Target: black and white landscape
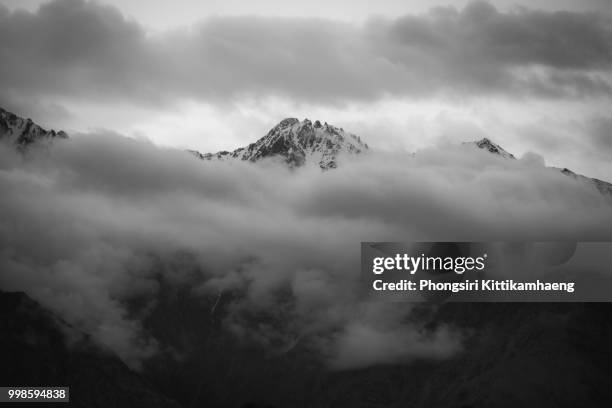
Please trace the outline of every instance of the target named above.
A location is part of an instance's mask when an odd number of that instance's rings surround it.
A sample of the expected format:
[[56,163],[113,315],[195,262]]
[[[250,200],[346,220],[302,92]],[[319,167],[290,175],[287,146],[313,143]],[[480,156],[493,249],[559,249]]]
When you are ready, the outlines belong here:
[[[422,407],[609,406],[612,401],[612,307],[607,303],[418,303],[366,301],[360,281],[360,243],[365,241],[564,242],[612,240],[612,10],[606,1],[534,1],[521,6],[508,1],[438,3],[433,1],[325,2],[171,2],[54,0],[4,1],[0,9],[0,386],[70,386],[73,407]],[[609,276],[610,262],[596,262],[587,272]]]

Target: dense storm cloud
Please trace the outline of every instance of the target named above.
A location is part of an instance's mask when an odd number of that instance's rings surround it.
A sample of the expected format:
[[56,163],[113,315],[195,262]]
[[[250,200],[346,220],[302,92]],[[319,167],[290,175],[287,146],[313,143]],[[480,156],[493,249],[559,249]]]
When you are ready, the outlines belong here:
[[610,18],[604,14],[573,12],[550,12],[519,8],[503,13],[485,2],[474,2],[462,9],[437,7],[425,15],[409,15],[395,19],[372,18],[363,24],[343,23],[332,19],[244,17],[211,17],[192,27],[156,34],[147,33],[139,23],[126,18],[115,8],[78,0],[56,0],[42,5],[36,12],[8,10],[0,5],[0,84],[5,94],[4,98],[47,95],[94,100],[133,100],[145,104],[156,104],[183,98],[222,102],[248,97],[282,96],[305,102],[345,103],[351,100],[372,101],[388,96],[469,95],[535,95],[539,97],[581,97],[611,94],[610,71],[612,63],[612,31]]
[[[2,145],[0,165],[0,248],[0,288],[24,291],[112,350],[134,367],[157,350],[157,341],[142,330],[141,316],[131,315],[126,305],[133,298],[155,299],[161,281],[192,286],[194,296],[217,296],[231,292],[235,295],[223,326],[234,335],[282,354],[300,341],[334,368],[344,369],[425,357],[442,358],[462,349],[460,329],[441,325],[435,332],[405,321],[411,310],[409,303],[391,308],[359,298],[359,241],[477,240],[609,240],[612,236],[612,211],[611,200],[592,187],[543,166],[542,158],[531,154],[520,160],[506,160],[466,145],[425,151],[414,155],[373,153],[342,162],[340,168],[325,172],[313,166],[291,170],[275,162],[256,163],[201,161],[184,151],[161,148],[113,134],[79,136],[56,143],[51,149],[33,148],[25,157]],[[271,326],[247,317],[256,312],[269,313],[277,323]]]

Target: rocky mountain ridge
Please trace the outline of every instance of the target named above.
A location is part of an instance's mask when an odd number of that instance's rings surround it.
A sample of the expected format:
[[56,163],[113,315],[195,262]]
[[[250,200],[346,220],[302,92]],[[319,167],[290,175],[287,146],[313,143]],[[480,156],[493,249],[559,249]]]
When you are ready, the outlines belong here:
[[479,148],[489,151],[489,152],[500,156],[507,159],[515,159],[514,155],[508,152],[499,145],[493,142],[489,138],[484,138],[479,140],[471,142],[464,142],[463,145],[474,145]]
[[[607,195],[612,195],[612,184],[602,180],[585,176],[574,172],[566,168],[561,168],[551,167],[551,168],[559,171],[563,174],[574,179],[591,185],[601,193]],[[481,149],[483,149],[507,159],[517,159],[514,155],[508,152],[499,145],[486,138],[472,142],[465,142],[464,145],[473,145]]]
[[[301,121],[295,118],[286,118],[273,127],[267,134],[255,142],[233,151],[221,151],[214,153],[203,153],[193,150],[187,151],[202,160],[240,160],[256,162],[266,158],[278,157],[291,167],[298,167],[308,163],[316,163],[322,169],[327,170],[337,168],[339,158],[344,155],[367,153],[370,149],[368,145],[357,136],[340,128],[318,120],[313,122],[308,119]],[[16,145],[18,149],[23,150],[32,143],[67,138],[67,134],[62,131],[46,130],[28,118],[26,119],[0,108],[0,140],[7,140]],[[612,183],[578,174],[566,168],[555,168],[563,174],[574,179],[591,185],[604,195],[612,195]],[[466,145],[473,145],[505,159],[516,160],[515,156],[488,138],[484,138],[480,140],[462,143]]]
[[323,169],[329,169],[336,168],[338,164],[338,156],[346,154],[358,154],[366,151],[370,148],[359,137],[340,128],[330,125],[326,121],[323,125],[319,120],[313,122],[308,119],[301,121],[295,118],[286,118],[271,129],[265,136],[243,148],[239,148],[231,152],[227,151],[203,154],[196,151],[190,152],[204,160],[219,159],[232,159],[247,160],[252,162],[269,157],[279,157],[291,167],[298,167],[308,163],[315,162]]
[[68,138],[67,134],[62,131],[47,130],[33,122],[30,118],[24,119],[13,113],[0,108],[0,139],[8,139],[20,148],[23,148],[30,144],[38,141],[55,139],[56,138]]

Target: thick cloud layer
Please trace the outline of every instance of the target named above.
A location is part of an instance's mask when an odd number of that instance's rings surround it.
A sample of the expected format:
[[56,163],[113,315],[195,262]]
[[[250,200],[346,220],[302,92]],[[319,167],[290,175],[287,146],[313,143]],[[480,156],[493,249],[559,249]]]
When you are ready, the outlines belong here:
[[[461,349],[461,333],[454,327],[441,327],[435,333],[405,322],[411,308],[406,304],[367,303],[359,298],[359,241],[486,240],[609,240],[612,236],[612,203],[590,186],[543,167],[541,158],[531,155],[522,160],[504,160],[486,152],[465,146],[420,152],[417,156],[372,154],[341,163],[338,169],[326,172],[311,167],[290,171],[278,163],[203,162],[182,151],[159,148],[145,142],[107,134],[76,137],[55,144],[51,149],[31,150],[24,158],[5,145],[0,149],[0,271],[0,287],[7,290],[23,290],[120,355],[134,367],[157,350],[157,341],[143,332],[140,318],[129,314],[125,303],[134,298],[154,299],[159,290],[160,275],[167,283],[192,285],[194,295],[203,297],[229,293],[239,294],[229,310],[224,327],[236,335],[282,353],[301,341],[332,366],[340,369],[403,361],[425,356],[441,358]],[[279,324],[267,325],[248,317],[260,311],[271,315]]]
[[194,28],[150,35],[136,22],[127,19],[113,8],[79,0],[55,0],[41,6],[36,12],[13,11],[0,7],[0,82],[6,100],[31,96],[63,96],[88,100],[134,100],[150,105],[181,98],[193,98],[205,101],[230,101],[246,97],[281,96],[304,102],[344,103],[353,100],[373,100],[388,96],[422,96],[442,93],[453,95],[534,95],[546,97],[579,97],[611,94],[610,71],[612,63],[612,25],[607,17],[590,13],[548,12],[524,9],[503,13],[486,3],[472,3],[463,9],[438,8],[425,15],[407,16],[393,20],[374,19],[363,25],[353,25],[332,20],[303,18],[226,17],[208,18]]

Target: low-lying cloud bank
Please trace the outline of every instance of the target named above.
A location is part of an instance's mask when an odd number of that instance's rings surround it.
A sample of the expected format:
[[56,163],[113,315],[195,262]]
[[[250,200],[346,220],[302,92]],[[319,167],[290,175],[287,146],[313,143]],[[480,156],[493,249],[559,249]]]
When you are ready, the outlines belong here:
[[[461,334],[449,326],[432,333],[406,321],[411,308],[406,305],[365,303],[358,298],[360,241],[475,240],[608,240],[612,238],[612,202],[590,186],[543,167],[541,158],[531,155],[522,160],[505,160],[466,145],[416,154],[368,154],[341,163],[337,170],[322,172],[317,168],[302,168],[292,171],[275,162],[257,163],[201,161],[182,151],[159,148],[146,142],[108,135],[82,135],[54,144],[51,149],[33,149],[23,158],[9,146],[0,146],[0,289],[24,291],[113,350],[134,367],[157,351],[158,343],[143,332],[141,321],[127,312],[125,302],[136,297],[154,299],[159,289],[159,274],[168,282],[193,284],[194,296],[208,296],[231,291],[241,294],[232,303],[224,326],[236,335],[254,340],[281,353],[299,341],[306,342],[334,368],[343,369],[429,357],[446,357],[461,348]],[[274,315],[279,325],[255,325],[245,316],[260,310]],[[188,266],[175,261],[178,254],[187,254]],[[282,305],[278,293],[284,293]]]
[[423,15],[409,15],[395,19],[372,19],[361,25],[347,24],[330,19],[268,18],[252,16],[207,18],[195,27],[151,35],[137,22],[126,18],[115,8],[81,0],[51,0],[34,12],[11,11],[0,5],[0,87],[4,91],[4,105],[9,105],[10,95],[17,95],[23,100],[33,96],[42,96],[125,102],[131,100],[146,104],[189,98],[211,102],[278,96],[301,102],[345,103],[351,101],[373,101],[390,95],[396,97],[418,97],[442,94],[466,96],[481,95],[534,95],[540,97],[587,97],[611,94],[612,34],[610,17],[603,14],[570,12],[547,12],[522,7],[503,13],[487,2],[475,1],[460,9],[449,7],[436,8]]

